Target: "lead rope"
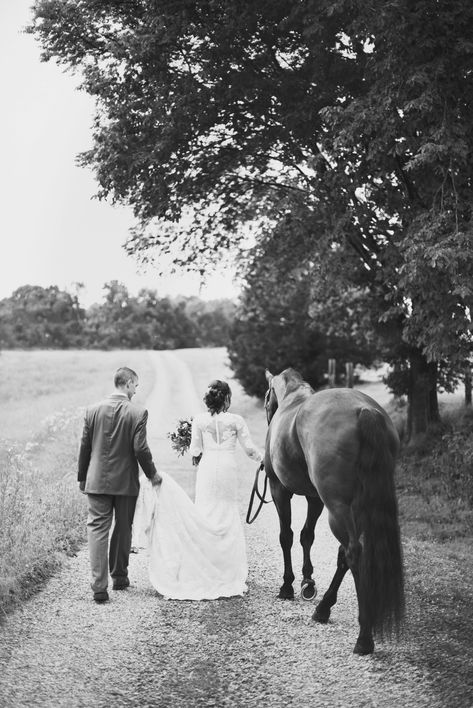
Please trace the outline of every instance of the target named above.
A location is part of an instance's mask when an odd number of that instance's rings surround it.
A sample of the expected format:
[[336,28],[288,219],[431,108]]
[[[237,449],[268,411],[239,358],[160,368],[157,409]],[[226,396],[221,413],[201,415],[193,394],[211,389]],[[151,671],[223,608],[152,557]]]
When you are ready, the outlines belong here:
[[[260,464],[257,469],[248,507],[246,518],[246,524],[252,524],[259,514],[264,504],[272,503],[273,499],[265,499],[268,482],[268,477],[266,472],[264,482],[262,495],[258,488],[259,474],[265,468]],[[258,507],[251,519],[251,515],[255,494],[260,501]]]

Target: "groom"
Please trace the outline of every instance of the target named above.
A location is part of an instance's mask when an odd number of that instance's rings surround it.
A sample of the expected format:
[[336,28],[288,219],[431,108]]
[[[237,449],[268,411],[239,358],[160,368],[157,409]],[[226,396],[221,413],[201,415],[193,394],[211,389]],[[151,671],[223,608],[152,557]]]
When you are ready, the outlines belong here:
[[[99,603],[108,601],[108,566],[112,577],[114,590],[122,590],[129,586],[128,569],[133,519],[139,488],[139,475],[138,464],[154,486],[159,485],[162,479],[156,470],[146,436],[147,410],[130,402],[138,387],[138,375],[127,366],[117,369],[114,379],[115,392],[103,401],[90,407],[86,411],[78,464],[78,478],[80,490],[88,495],[88,542],[94,600]],[[108,544],[113,515],[115,513],[115,524],[108,549]]]

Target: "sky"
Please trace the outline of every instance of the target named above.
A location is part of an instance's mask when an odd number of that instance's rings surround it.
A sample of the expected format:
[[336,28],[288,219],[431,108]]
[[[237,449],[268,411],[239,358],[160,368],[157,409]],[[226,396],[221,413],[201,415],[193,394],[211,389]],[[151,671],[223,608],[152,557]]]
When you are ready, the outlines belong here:
[[101,301],[103,284],[113,279],[123,282],[134,295],[142,287],[154,288],[160,295],[198,295],[206,299],[236,296],[230,273],[213,276],[203,288],[197,276],[185,274],[159,278],[155,271],[142,272],[136,262],[122,248],[134,219],[130,209],[111,205],[93,198],[98,189],[92,171],[76,166],[76,155],[90,147],[94,106],[92,98],[76,89],[79,80],[52,62],[40,62],[40,48],[32,36],[23,33],[22,29],[29,21],[31,0],[0,0],[0,83],[2,94],[2,109],[0,113],[1,166],[0,175],[0,299],[11,295],[16,288],[26,284],[43,286],[56,285],[62,289],[72,289],[75,282],[86,285],[80,299],[85,306]]

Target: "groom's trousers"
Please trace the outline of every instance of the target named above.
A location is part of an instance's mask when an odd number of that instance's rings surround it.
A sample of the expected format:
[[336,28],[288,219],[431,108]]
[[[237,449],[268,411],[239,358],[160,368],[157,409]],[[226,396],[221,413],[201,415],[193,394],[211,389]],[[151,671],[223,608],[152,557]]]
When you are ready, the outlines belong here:
[[[88,518],[87,525],[89,554],[91,567],[92,581],[91,586],[94,593],[105,591],[108,585],[108,568],[114,581],[119,583],[128,577],[128,566],[132,534],[132,527],[137,497],[133,496],[97,494],[88,494]],[[109,545],[109,535],[114,513],[115,515],[115,522]]]

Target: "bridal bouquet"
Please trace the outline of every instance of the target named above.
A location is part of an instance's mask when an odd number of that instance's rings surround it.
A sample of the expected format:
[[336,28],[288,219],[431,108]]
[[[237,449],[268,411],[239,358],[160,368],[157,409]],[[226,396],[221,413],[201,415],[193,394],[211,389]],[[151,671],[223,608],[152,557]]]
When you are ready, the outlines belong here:
[[188,451],[191,441],[192,418],[190,421],[184,419],[178,420],[178,425],[175,431],[167,434],[171,441],[171,447],[181,456]]

